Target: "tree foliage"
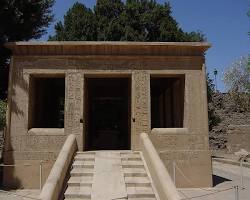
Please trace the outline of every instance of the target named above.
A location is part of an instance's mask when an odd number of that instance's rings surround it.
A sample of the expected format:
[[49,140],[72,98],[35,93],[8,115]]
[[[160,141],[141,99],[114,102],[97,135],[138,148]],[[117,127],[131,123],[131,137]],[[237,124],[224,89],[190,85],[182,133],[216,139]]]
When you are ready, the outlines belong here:
[[94,16],[91,10],[92,9],[86,8],[83,4],[77,3],[75,3],[73,7],[69,9],[64,17],[64,25],[62,22],[58,22],[55,26],[55,29],[57,33],[54,37],[50,37],[50,40],[65,40],[69,41],[82,40],[93,40],[96,38],[95,21]]
[[250,72],[249,61],[248,57],[241,57],[241,58],[237,60],[232,64],[228,67],[224,74],[224,82],[227,87],[229,93],[231,97],[234,107],[235,110],[242,111],[250,111]]
[[[171,7],[169,3],[161,4],[158,3],[154,0],[127,0],[126,2],[119,0],[97,0],[93,10],[89,9],[83,4],[76,2],[68,11],[64,17],[64,21],[59,21],[55,26],[55,35],[49,37],[49,40],[64,40],[103,41],[161,41],[176,42],[187,41],[191,42],[204,41],[205,39],[204,35],[200,32],[184,32],[179,26],[175,19],[171,15]],[[218,117],[214,114],[214,109],[209,109],[209,127],[216,125],[219,121]],[[208,79],[208,101],[212,101],[212,97],[214,89],[211,79]]]
[[215,93],[215,86],[212,79],[209,76],[209,74],[207,74],[207,93],[208,109],[208,117],[209,123],[208,121],[209,129],[210,130],[212,130],[213,127],[217,125],[221,122],[221,120],[218,115],[216,115],[215,111],[214,98],[213,100]]
[[192,32],[188,33],[183,31],[178,25],[175,19],[171,15],[171,7],[169,3],[161,4],[158,3],[154,0],[127,0],[126,2],[119,0],[97,0],[93,10],[89,9],[83,4],[76,2],[69,10],[64,17],[64,21],[58,22],[55,26],[55,36],[50,36],[49,40],[78,40],[111,41],[173,41],[177,42],[182,41],[204,41],[205,39],[204,35],[200,32]]
[[53,19],[52,11],[51,9],[54,3],[54,0],[40,0],[36,1],[26,0],[1,0],[0,13],[0,68],[0,98],[5,100],[7,93],[8,71],[10,52],[2,45],[6,42],[27,40],[32,39],[36,39],[42,36],[46,32],[46,28],[50,23]]
[[[158,3],[154,0],[127,0],[126,2],[119,0],[97,0],[93,10],[89,9],[83,4],[76,2],[68,11],[65,15],[63,21],[59,21],[55,26],[55,35],[49,37],[49,40],[66,40],[70,41],[75,40],[92,41],[150,41],[187,42],[187,41],[192,42],[202,41],[206,40],[204,36],[201,32],[184,32],[179,26],[175,19],[171,15],[171,7],[169,3],[161,4]],[[209,107],[209,125],[210,129],[219,122],[219,118],[215,114],[213,109]],[[211,79],[208,78],[208,101],[211,102],[214,91],[214,87]]]

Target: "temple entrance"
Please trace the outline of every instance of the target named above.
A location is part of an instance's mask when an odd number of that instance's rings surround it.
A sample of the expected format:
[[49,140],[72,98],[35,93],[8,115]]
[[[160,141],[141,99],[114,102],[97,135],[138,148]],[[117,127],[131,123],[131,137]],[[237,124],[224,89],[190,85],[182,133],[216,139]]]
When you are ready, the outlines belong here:
[[86,94],[85,92],[86,125],[85,134],[86,146],[86,150],[113,150],[130,149],[130,78],[86,78],[85,87]]

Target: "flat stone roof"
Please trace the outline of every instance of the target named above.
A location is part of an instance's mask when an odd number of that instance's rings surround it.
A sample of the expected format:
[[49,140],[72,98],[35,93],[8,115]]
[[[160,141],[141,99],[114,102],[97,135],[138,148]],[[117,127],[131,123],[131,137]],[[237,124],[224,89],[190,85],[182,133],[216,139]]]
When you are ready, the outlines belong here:
[[49,42],[10,42],[5,44],[6,47],[12,51],[13,55],[73,55],[116,55],[123,56],[121,55],[130,56],[136,55],[161,56],[203,56],[205,52],[211,45],[206,42],[126,42],[104,41],[51,41]]

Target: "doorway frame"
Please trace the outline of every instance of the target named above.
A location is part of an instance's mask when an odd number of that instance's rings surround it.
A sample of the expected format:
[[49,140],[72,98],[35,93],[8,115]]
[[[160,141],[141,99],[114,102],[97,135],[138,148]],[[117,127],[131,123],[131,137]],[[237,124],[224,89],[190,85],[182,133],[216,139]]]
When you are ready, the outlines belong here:
[[88,106],[88,90],[87,79],[104,78],[127,78],[128,80],[128,135],[128,139],[127,137],[128,143],[128,150],[131,150],[132,134],[132,85],[132,73],[112,72],[108,72],[106,73],[102,71],[103,72],[89,73],[84,73],[83,78],[83,112],[83,117],[82,122],[83,126],[82,133],[82,137],[83,151],[89,150],[88,149],[88,144],[87,146],[88,138],[88,134],[87,132],[88,128],[88,124],[87,124],[89,120],[88,117],[88,111],[89,113]]

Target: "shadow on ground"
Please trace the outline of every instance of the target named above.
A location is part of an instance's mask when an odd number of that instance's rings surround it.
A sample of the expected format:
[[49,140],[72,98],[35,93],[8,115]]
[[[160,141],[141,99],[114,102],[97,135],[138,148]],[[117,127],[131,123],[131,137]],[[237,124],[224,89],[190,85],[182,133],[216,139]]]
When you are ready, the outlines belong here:
[[213,187],[221,183],[228,181],[232,181],[232,180],[219,176],[213,174],[212,178],[213,182]]

